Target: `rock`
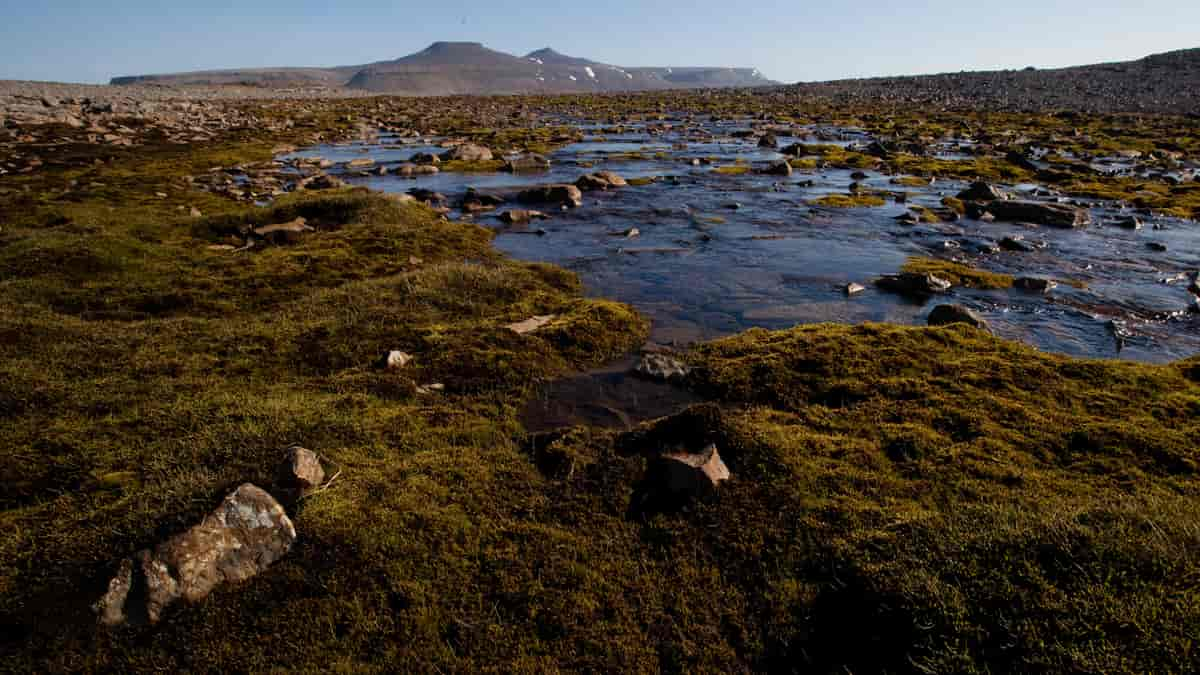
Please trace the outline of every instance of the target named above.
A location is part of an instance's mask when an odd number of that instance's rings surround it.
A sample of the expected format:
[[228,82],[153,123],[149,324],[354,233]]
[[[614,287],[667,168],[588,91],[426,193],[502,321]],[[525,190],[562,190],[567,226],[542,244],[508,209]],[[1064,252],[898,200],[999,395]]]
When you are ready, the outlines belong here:
[[467,161],[472,162],[485,161],[489,161],[493,159],[493,152],[487,147],[471,143],[465,143],[449,150],[441,155],[442,161]]
[[808,150],[805,144],[801,143],[794,143],[780,150],[780,153],[791,156],[800,157],[808,154]]
[[1158,252],[1164,252],[1168,250],[1167,246],[1161,243],[1157,242],[1148,242],[1147,246],[1150,250]]
[[992,185],[985,182],[975,182],[968,189],[958,193],[957,198],[964,201],[971,201],[986,202],[1008,200],[1012,198],[1010,194]]
[[527,224],[536,219],[544,219],[548,218],[547,214],[538,211],[518,209],[512,209],[501,214],[498,219],[507,224]]
[[668,381],[683,379],[690,374],[691,369],[679,360],[661,353],[649,353],[643,355],[635,367],[634,372],[639,375],[653,380]]
[[447,200],[446,196],[438,192],[422,188],[413,188],[407,192],[417,201],[437,206],[444,205]]
[[326,174],[320,174],[309,179],[302,181],[299,187],[310,190],[316,190],[337,189],[345,186],[345,182],[336,177]]
[[1038,171],[1039,167],[1023,154],[1016,151],[1011,151],[1006,154],[1005,159],[1008,162],[1026,170],[1031,171]]
[[321,485],[325,478],[325,472],[316,453],[299,446],[293,446],[286,451],[284,458],[277,470],[275,485],[275,494],[285,503],[294,503],[302,497]]
[[299,217],[287,223],[277,224],[260,227],[253,230],[255,235],[275,244],[289,244],[297,242],[303,234],[314,231],[312,227],[307,225],[306,218]]
[[678,451],[666,453],[660,456],[651,472],[654,478],[655,487],[659,493],[674,498],[693,498],[705,496],[715,491],[721,483],[729,479],[731,475],[720,455],[716,446],[710,444],[698,453],[689,453],[685,451]]
[[771,133],[767,133],[759,138],[758,147],[763,148],[775,149],[778,145],[778,140],[775,134]]
[[843,292],[848,296],[853,296],[864,292],[867,290],[865,286],[857,283],[849,283],[843,287]]
[[972,310],[961,305],[953,304],[944,304],[934,308],[927,318],[928,326],[941,326],[959,323],[967,324],[990,333],[991,329],[985,320]]
[[784,160],[774,162],[760,172],[766,175],[785,176],[791,176],[793,170],[790,164]]
[[885,159],[891,157],[894,153],[893,149],[884,143],[879,141],[873,141],[863,150],[864,154],[870,155],[878,158]]
[[558,318],[557,315],[544,315],[542,316],[535,316],[520,322],[507,325],[506,328],[520,335],[528,334],[536,331],[546,326]]
[[1004,250],[1018,252],[1031,252],[1036,250],[1033,244],[1026,241],[1023,236],[1019,235],[1005,236],[999,243],[1000,248]]
[[400,369],[406,366],[413,360],[412,356],[402,351],[392,350],[382,356],[378,363],[378,368],[389,370],[395,370]]
[[409,163],[419,165],[433,165],[440,164],[442,160],[440,156],[430,153],[416,153],[409,159]]
[[560,203],[566,206],[576,208],[582,206],[582,194],[577,186],[564,184],[555,184],[528,189],[521,192],[518,196],[519,201],[530,203]]
[[1142,220],[1136,216],[1128,216],[1116,220],[1113,224],[1121,228],[1131,230],[1140,230],[1145,226]]
[[539,154],[529,153],[507,160],[505,167],[507,171],[515,173],[529,171],[538,171],[549,170],[551,165],[550,161],[545,157]]
[[627,181],[615,173],[608,171],[602,171],[582,176],[576,181],[575,186],[584,191],[601,190],[618,187],[624,187],[628,185]]
[[1091,222],[1090,215],[1087,209],[1062,204],[1030,201],[1006,200],[991,201],[987,206],[987,210],[1000,220],[1016,222],[1027,222],[1064,229],[1083,228]]
[[106,593],[93,607],[103,625],[116,626],[128,623],[157,623],[167,607],[181,600],[187,603],[198,603],[222,584],[243,582],[262,572],[288,552],[296,538],[295,528],[282,507],[270,494],[251,484],[244,484],[224,499],[220,506],[199,524],[150,550],[144,550],[122,562]]
[[1038,293],[1046,293],[1057,287],[1057,282],[1049,279],[1030,277],[1023,277],[1014,280],[1014,287],[1027,292]]
[[472,188],[468,190],[462,201],[461,205],[462,210],[470,212],[476,212],[494,209],[503,204],[505,200],[499,196],[487,193],[478,192]]
[[346,163],[346,167],[353,169],[369,168],[375,166],[375,160],[368,158],[357,158]]
[[948,292],[952,286],[950,282],[932,274],[910,273],[902,273],[895,275],[888,275],[876,280],[876,285],[885,290],[908,295],[928,295]]

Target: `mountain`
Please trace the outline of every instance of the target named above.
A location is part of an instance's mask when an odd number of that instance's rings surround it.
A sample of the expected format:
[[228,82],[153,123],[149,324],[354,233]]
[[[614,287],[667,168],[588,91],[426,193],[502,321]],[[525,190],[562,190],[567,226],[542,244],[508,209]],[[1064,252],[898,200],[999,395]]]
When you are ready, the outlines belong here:
[[275,68],[241,69],[112,78],[112,85],[152,83],[181,86],[208,86],[239,85],[272,88],[313,88],[346,89],[388,94],[431,95],[549,93],[579,93],[717,87],[751,87],[777,84],[752,68],[696,67],[626,68],[564,55],[548,47],[521,57],[490,49],[478,42],[435,42],[424,50],[398,59],[357,66],[326,68]]

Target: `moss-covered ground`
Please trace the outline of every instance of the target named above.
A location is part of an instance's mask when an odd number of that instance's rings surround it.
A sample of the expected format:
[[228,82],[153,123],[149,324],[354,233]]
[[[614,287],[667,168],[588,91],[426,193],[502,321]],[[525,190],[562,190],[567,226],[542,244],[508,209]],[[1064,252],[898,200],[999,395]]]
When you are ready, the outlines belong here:
[[[582,428],[532,440],[519,423],[522,404],[542,381],[611,360],[642,344],[647,322],[622,304],[582,297],[577,278],[554,267],[510,261],[492,250],[486,229],[442,219],[426,208],[358,190],[288,196],[263,209],[193,190],[185,178],[218,166],[268,159],[273,142],[246,137],[205,147],[148,146],[6,180],[0,205],[0,585],[0,662],[5,670],[28,672],[164,670],[450,672],[608,671],[731,672],[1194,672],[1200,669],[1200,360],[1163,366],[1069,359],[994,338],[968,327],[814,326],[778,332],[756,330],[696,348],[690,385],[711,403],[632,434]],[[250,583],[223,588],[197,606],[173,608],[158,627],[99,631],[88,605],[101,595],[120,558],[191,526],[242,481],[268,484],[282,449],[296,442],[319,452],[341,476],[294,512],[300,539],[290,555]],[[655,435],[716,441],[734,476],[716,495],[676,511],[630,513],[646,461],[635,450]],[[1160,122],[978,114],[956,118],[978,133],[1066,134],[1078,145],[1196,149],[1195,139]],[[949,112],[914,119],[876,110],[837,119],[906,138],[958,130]],[[216,247],[250,227],[299,217],[317,228],[293,244],[236,252]],[[440,125],[491,145],[529,148],[567,140],[559,131],[483,127],[466,119]],[[665,95],[540,101],[546,110],[587,104],[594,113],[662,110]],[[937,261],[911,261],[988,288],[1007,280]],[[728,114],[761,103],[696,97],[695,112]],[[548,313],[559,317],[537,333],[517,336],[505,324]],[[416,358],[399,372],[371,367],[390,348]],[[319,130],[337,116],[324,113],[305,130]],[[846,163],[876,167],[878,160],[861,154]],[[835,116],[815,107],[805,121]],[[935,172],[909,163],[910,176]]]

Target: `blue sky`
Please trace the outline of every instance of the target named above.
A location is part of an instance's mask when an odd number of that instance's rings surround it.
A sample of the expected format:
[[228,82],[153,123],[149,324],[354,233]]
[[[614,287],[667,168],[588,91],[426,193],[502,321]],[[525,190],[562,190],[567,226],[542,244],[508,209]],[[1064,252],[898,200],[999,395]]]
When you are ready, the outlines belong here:
[[13,6],[0,10],[0,78],[102,83],[117,75],[238,67],[345,65],[390,59],[414,52],[437,40],[476,40],[496,49],[522,54],[547,45],[571,55],[627,66],[754,66],[776,80],[792,81],[982,69],[1060,66],[1138,58],[1147,54],[1200,46],[1200,1],[1008,0],[980,8],[962,0],[911,3],[877,0],[816,5],[802,0],[745,2],[702,0],[668,3],[621,0],[569,3],[534,0],[522,2],[445,0],[417,3],[352,0],[345,1],[211,0],[176,9],[169,0],[8,2]]

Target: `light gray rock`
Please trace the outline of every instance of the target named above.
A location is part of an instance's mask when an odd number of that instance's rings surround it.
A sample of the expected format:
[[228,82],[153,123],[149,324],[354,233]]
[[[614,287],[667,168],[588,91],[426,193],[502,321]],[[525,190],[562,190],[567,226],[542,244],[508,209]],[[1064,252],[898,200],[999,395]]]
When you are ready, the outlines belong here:
[[265,570],[289,551],[296,538],[295,527],[280,504],[270,494],[251,484],[244,484],[226,497],[218,507],[199,524],[150,550],[144,550],[122,562],[105,595],[93,606],[104,626],[115,626],[127,623],[158,623],[166,608],[177,602],[198,603],[220,585],[244,582]]
[[663,381],[672,381],[685,378],[690,374],[691,370],[688,366],[676,358],[660,353],[650,353],[642,356],[634,370],[636,374],[651,379]]

